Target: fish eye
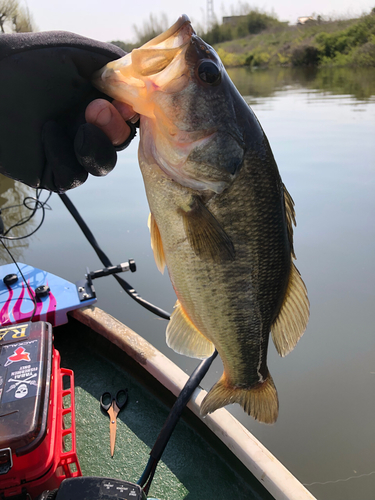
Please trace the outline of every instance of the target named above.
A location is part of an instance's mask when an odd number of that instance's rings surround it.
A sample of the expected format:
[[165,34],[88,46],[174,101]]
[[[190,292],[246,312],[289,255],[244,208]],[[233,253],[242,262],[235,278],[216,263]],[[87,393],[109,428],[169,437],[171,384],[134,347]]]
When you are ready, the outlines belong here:
[[221,72],[217,65],[212,61],[203,61],[200,65],[198,69],[198,75],[201,80],[206,83],[210,85],[218,85],[221,81]]

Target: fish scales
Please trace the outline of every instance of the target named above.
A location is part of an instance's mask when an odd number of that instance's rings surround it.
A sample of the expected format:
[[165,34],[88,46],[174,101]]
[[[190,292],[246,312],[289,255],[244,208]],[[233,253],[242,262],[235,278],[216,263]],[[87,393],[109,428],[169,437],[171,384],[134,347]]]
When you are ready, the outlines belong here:
[[[158,224],[167,258],[167,266],[179,300],[198,329],[215,344],[219,351],[226,354],[222,357],[227,375],[241,383],[250,385],[258,380],[257,370],[258,356],[249,357],[246,349],[248,345],[262,345],[262,370],[264,379],[267,374],[265,363],[269,332],[272,323],[277,312],[288,281],[290,262],[290,252],[288,248],[285,226],[280,224],[280,208],[273,210],[268,196],[263,205],[259,203],[259,192],[262,192],[262,186],[249,185],[246,179],[252,172],[251,166],[256,168],[255,162],[247,161],[239,176],[230,189],[208,203],[208,207],[232,240],[236,250],[236,260],[219,263],[196,260],[196,256],[186,238],[181,218],[171,207],[176,201],[176,197],[172,195],[173,187],[164,182],[155,201],[150,193],[152,211]],[[274,205],[280,205],[282,200],[282,192],[275,192]],[[148,177],[148,165],[141,164],[143,175]],[[244,345],[242,356],[238,354],[238,345]],[[155,180],[149,178],[145,185],[154,185]],[[244,372],[243,380],[239,380],[237,371]],[[174,213],[176,218],[165,217],[165,213]],[[239,196],[242,200],[241,205],[235,201]],[[251,217],[244,218],[244,214],[251,213]],[[232,359],[232,363],[226,363],[226,358]],[[190,277],[194,267],[194,280]],[[207,318],[207,310],[213,311]],[[219,297],[213,290],[220,291]],[[214,339],[209,332],[215,332]],[[191,196],[191,192],[187,191],[186,196]],[[183,261],[183,266],[176,264]],[[269,194],[269,186],[265,186]],[[266,251],[270,247],[272,252]],[[280,248],[279,252],[274,250]]]
[[306,327],[309,311],[306,288],[293,263],[293,201],[283,185],[268,141],[257,119],[231,82],[215,51],[196,36],[187,17],[183,16],[171,28],[121,60],[110,63],[97,74],[95,84],[110,96],[128,103],[140,114],[140,137],[139,160],[151,213],[149,223],[155,259],[160,270],[166,265],[178,299],[167,330],[167,344],[176,351],[189,356],[204,358],[217,349],[223,362],[224,370],[222,377],[209,392],[201,405],[201,413],[205,414],[227,404],[237,402],[256,419],[268,423],[274,422],[278,414],[278,396],[267,366],[267,353],[270,331],[279,354],[283,356],[293,349]]

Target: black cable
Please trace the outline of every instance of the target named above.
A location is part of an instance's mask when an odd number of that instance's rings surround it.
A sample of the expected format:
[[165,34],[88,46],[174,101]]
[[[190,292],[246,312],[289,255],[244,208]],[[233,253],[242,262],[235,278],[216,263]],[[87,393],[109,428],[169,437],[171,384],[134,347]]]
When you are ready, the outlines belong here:
[[147,495],[148,495],[150,487],[156,471],[157,466],[157,462],[154,461],[152,465],[150,473],[146,484],[143,488],[144,493]]
[[193,393],[207,372],[213,361],[218,354],[216,350],[211,356],[201,362],[191,375],[176,400],[172,408],[162,429],[159,434],[155,443],[150,453],[150,458],[142,475],[138,482],[138,484],[142,487],[146,484],[145,489],[148,484],[148,489],[144,492],[147,494],[157,465],[184,409],[189,401]]
[[[193,393],[207,372],[213,361],[218,354],[216,350],[211,356],[201,362],[191,375],[177,398],[157,439],[150,453],[150,458],[142,475],[138,482],[139,485],[144,488],[145,494],[147,495],[159,461],[166,446],[180,418],[183,411],[190,399]],[[105,267],[111,267],[112,263],[100,247],[91,231],[71,201],[66,194],[59,194],[60,198],[75,220]],[[138,294],[127,282],[117,275],[113,275],[118,282],[129,296],[135,300],[141,305],[150,311],[165,319],[170,319],[170,315],[166,312],[141,298]]]
[[[59,196],[66,207],[74,218],[94,250],[105,267],[109,267],[113,265],[107,256],[100,247],[91,231],[71,201],[66,194],[59,194]],[[114,277],[128,295],[146,309],[164,319],[170,320],[170,314],[162,309],[152,304],[141,297],[140,296],[133,287],[122,278],[115,274]]]

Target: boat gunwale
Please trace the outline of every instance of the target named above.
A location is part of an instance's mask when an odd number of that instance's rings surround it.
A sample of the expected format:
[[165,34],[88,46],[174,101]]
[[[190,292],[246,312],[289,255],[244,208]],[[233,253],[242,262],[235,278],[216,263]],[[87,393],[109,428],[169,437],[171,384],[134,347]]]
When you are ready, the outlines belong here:
[[[277,500],[315,500],[315,498],[268,449],[247,430],[241,423],[224,408],[218,410],[204,417],[200,416],[200,405],[207,392],[199,386],[194,392],[192,397],[187,406],[240,461],[269,492]],[[177,398],[189,377],[185,372],[142,337],[124,324],[94,305],[72,311],[68,314],[104,337],[131,357]]]

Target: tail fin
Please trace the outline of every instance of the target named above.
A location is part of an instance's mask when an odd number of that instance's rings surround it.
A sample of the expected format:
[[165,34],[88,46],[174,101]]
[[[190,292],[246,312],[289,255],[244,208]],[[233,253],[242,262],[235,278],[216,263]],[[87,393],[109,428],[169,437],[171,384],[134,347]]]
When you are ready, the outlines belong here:
[[233,386],[229,384],[224,373],[219,381],[213,387],[205,397],[201,404],[200,413],[203,416],[229,404],[235,403],[239,403],[247,413],[257,420],[264,423],[271,424],[277,421],[278,413],[278,401],[277,390],[269,373],[264,382],[259,383],[250,388],[244,388]]

